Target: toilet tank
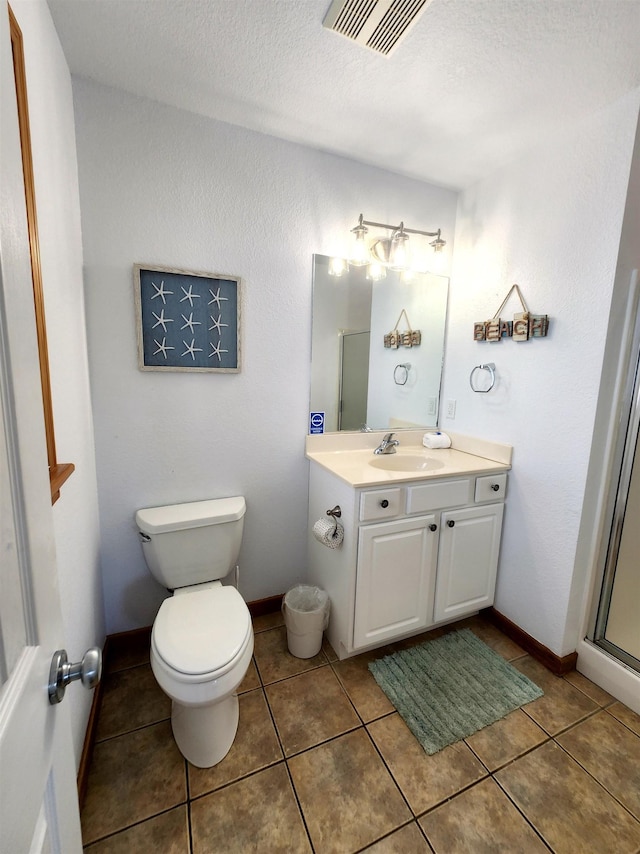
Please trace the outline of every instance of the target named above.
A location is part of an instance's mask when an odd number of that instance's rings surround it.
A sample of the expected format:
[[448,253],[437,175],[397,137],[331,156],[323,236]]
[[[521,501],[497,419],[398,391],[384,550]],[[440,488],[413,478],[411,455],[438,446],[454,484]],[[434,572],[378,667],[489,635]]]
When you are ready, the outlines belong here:
[[242,496],[228,498],[207,500],[138,510],[134,518],[139,531],[144,557],[150,571],[159,583],[170,590],[224,578],[236,565],[241,543],[246,505]]

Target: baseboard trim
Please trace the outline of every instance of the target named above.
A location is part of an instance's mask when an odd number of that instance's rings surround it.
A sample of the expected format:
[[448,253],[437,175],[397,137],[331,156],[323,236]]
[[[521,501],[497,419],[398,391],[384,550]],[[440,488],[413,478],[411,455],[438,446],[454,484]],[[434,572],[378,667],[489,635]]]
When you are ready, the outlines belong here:
[[106,663],[109,652],[109,637],[107,637],[102,651],[103,672],[100,681],[93,691],[92,702],[84,738],[77,776],[77,784],[79,808],[83,807],[87,789],[89,771],[96,739],[98,717],[102,702],[104,681],[104,674],[106,670]]
[[564,656],[558,656],[494,608],[490,607],[481,611],[480,615],[492,623],[528,653],[556,675],[561,676],[576,669],[578,654],[574,652]]
[[[112,634],[107,636],[103,647],[103,677],[94,690],[92,703],[87,725],[79,766],[77,777],[78,801],[82,809],[87,788],[89,770],[96,740],[98,719],[103,696],[104,677],[110,670],[111,660],[124,654],[133,647],[149,646],[152,626],[148,626],[132,630]],[[247,603],[252,618],[279,611],[282,603],[282,594]]]
[[282,594],[247,603],[252,617],[257,617],[276,612],[281,610],[283,594]]

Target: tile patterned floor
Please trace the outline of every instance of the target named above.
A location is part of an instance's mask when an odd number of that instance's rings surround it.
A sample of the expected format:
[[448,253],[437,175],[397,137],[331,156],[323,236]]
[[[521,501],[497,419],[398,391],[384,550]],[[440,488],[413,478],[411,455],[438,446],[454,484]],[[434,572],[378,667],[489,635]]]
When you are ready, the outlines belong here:
[[478,636],[543,688],[546,695],[472,736],[432,756],[425,754],[368,672],[367,662],[394,649],[427,639],[430,634],[340,663],[328,643],[313,659],[301,660],[289,655],[279,613],[255,619],[255,657],[240,690],[239,732],[228,756],[212,769],[197,769],[181,758],[170,732],[170,703],[154,683],[146,649],[130,650],[125,657],[111,662],[105,681],[97,738],[82,817],[85,850],[94,854],[231,854],[235,852],[343,854],[365,851],[375,854],[484,854],[488,852],[582,854],[638,854],[640,850],[640,717],[576,672],[558,679],[492,626],[475,617],[465,622]]

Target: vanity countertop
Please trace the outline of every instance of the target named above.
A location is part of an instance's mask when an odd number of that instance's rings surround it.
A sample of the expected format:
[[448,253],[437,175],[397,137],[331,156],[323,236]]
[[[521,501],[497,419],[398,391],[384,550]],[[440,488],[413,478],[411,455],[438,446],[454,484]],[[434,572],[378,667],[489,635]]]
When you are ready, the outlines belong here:
[[[406,434],[400,433],[394,434],[401,442],[395,454],[374,456],[373,451],[383,434],[363,434],[368,438],[356,440],[357,434],[352,434],[344,444],[336,438],[337,434],[327,435],[327,442],[317,441],[326,437],[307,437],[306,457],[329,471],[355,488],[384,485],[403,482],[495,473],[507,471],[511,468],[511,446],[494,443],[451,434],[452,447],[448,449],[427,449],[421,444],[422,432],[418,442],[412,431]],[[493,458],[481,454],[490,452]],[[407,463],[407,471],[403,467],[405,459]]]

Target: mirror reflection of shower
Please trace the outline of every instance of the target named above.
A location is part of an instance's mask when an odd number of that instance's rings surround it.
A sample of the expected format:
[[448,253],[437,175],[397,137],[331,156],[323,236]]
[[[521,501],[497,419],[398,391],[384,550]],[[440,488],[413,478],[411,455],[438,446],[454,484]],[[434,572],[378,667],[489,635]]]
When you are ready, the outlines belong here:
[[359,430],[366,424],[367,414],[367,403],[369,376],[369,364],[370,330],[349,332],[344,330],[340,336],[340,382],[338,412],[338,430]]

